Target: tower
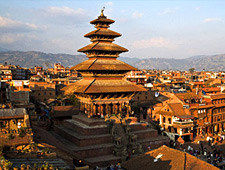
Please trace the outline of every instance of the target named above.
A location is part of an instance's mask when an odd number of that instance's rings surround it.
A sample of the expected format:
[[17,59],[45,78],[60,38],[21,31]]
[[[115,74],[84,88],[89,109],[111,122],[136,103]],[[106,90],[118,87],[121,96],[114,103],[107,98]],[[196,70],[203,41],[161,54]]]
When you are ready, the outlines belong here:
[[113,43],[114,39],[122,35],[118,33],[109,29],[110,25],[116,21],[107,18],[104,14],[102,9],[100,16],[96,19],[90,22],[91,24],[95,25],[95,30],[88,33],[83,36],[89,38],[92,43],[78,50],[78,52],[84,52],[89,59],[71,68],[73,70],[75,70],[81,73],[83,77],[83,79],[75,83],[64,88],[65,94],[74,94],[80,101],[80,110],[84,112],[89,116],[98,114],[109,115],[121,113],[129,113],[131,110],[130,105],[130,101],[135,92],[146,91],[146,89],[140,86],[134,84],[124,79],[124,75],[129,71],[137,69],[117,59],[120,53],[129,51],[125,48]]

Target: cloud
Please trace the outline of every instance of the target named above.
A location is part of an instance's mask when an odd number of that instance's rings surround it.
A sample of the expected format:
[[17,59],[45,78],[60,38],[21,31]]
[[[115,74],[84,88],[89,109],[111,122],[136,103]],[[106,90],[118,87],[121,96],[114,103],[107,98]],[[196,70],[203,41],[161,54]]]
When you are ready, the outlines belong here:
[[42,29],[34,24],[29,23],[25,23],[18,21],[13,20],[9,18],[7,18],[0,16],[0,31],[1,33],[16,32],[24,32],[37,31]]
[[207,18],[202,21],[206,23],[213,22],[218,22],[222,20],[219,18]]
[[110,2],[107,2],[104,4],[106,7],[111,6],[113,6],[113,2],[109,1]]
[[176,45],[168,40],[162,37],[155,37],[157,38],[153,38],[146,40],[137,40],[133,42],[132,46],[137,49],[142,49],[154,47],[159,48],[165,48],[172,49],[176,48]]
[[45,9],[41,9],[43,10],[39,11],[44,18],[42,19],[48,20],[48,23],[63,24],[69,25],[80,24],[87,20],[88,13],[83,9],[82,8],[74,9],[66,6],[60,7],[52,6]]
[[11,44],[19,42],[25,42],[25,41],[27,42],[33,40],[31,39],[36,39],[36,36],[32,34],[31,36],[31,34],[15,33],[5,33],[7,34],[2,34],[0,37],[0,43],[3,44]]
[[163,15],[172,14],[176,13],[179,8],[173,8],[175,9],[167,8],[165,9],[161,12],[157,14],[159,15]]
[[133,13],[132,16],[134,18],[141,18],[143,15],[143,13],[137,12],[137,11]]

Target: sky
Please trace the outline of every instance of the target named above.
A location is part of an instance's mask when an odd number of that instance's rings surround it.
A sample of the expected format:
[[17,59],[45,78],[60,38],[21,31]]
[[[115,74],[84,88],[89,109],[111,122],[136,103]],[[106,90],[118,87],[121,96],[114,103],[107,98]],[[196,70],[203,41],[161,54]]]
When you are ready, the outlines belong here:
[[0,47],[11,50],[30,51],[38,51],[50,53],[82,54],[77,52],[78,49],[91,43],[89,39],[82,36],[96,28],[89,23],[100,15],[101,9],[105,6],[104,14],[109,18],[115,20],[110,29],[123,34],[113,42],[126,48],[130,51],[119,55],[124,57],[147,58],[175,58],[179,59],[199,55],[204,55],[225,54],[225,1],[221,0],[164,0],[117,0],[113,1],[91,0],[0,0]]

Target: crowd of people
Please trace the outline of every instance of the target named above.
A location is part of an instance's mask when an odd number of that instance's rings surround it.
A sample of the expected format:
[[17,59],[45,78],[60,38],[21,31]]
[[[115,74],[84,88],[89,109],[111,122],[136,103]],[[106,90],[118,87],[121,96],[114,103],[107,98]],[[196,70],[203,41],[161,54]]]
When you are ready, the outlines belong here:
[[105,168],[101,168],[97,166],[92,170],[123,170],[122,166],[121,168],[121,164],[119,161],[118,163],[114,165],[115,164],[112,164],[109,166]]
[[189,143],[182,144],[178,142],[175,142],[171,141],[170,143],[170,147],[172,148],[181,150],[188,153],[213,165],[217,167],[219,167],[223,166],[223,162],[222,164],[223,159],[222,150],[219,149],[218,144],[223,142],[224,138],[224,136],[211,137],[207,136],[205,141],[203,140],[198,141],[197,144]]

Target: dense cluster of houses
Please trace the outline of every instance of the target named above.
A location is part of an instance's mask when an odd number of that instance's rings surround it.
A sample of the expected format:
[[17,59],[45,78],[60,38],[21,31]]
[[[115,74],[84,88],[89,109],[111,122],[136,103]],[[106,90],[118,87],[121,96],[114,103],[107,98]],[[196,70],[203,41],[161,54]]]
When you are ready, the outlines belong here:
[[[127,80],[144,87],[149,90],[146,92],[140,92],[136,93],[131,102],[132,107],[134,112],[141,120],[154,122],[160,126],[161,130],[168,135],[171,139],[175,140],[181,135],[185,141],[192,141],[194,136],[207,134],[222,133],[225,129],[225,116],[224,112],[225,108],[225,99],[224,87],[225,72],[194,71],[180,71],[142,70],[140,71],[130,71],[125,77]],[[60,91],[60,89],[83,78],[79,73],[63,66],[59,63],[54,64],[54,68],[43,69],[43,67],[35,66],[34,68],[26,69],[19,66],[9,65],[6,63],[0,66],[1,95],[0,96],[0,107],[3,109],[24,108],[30,113],[35,113],[35,104],[38,102],[49,104],[63,97]]]
[[[175,71],[147,70],[131,71],[126,74],[125,79],[139,86],[145,87],[146,91],[136,92],[129,104],[132,111],[124,113],[137,117],[139,121],[147,122],[157,127],[164,134],[174,141],[181,138],[185,141],[193,141],[196,136],[206,135],[221,134],[225,131],[225,99],[224,86],[225,72],[193,71]],[[32,127],[30,123],[33,117],[40,118],[44,112],[54,118],[54,123],[59,125],[62,120],[70,118],[75,112],[79,113],[79,104],[76,108],[72,106],[67,106],[66,100],[72,98],[64,96],[61,89],[83,78],[79,73],[63,66],[59,63],[54,64],[54,68],[45,69],[39,66],[28,69],[19,66],[7,65],[6,63],[0,66],[0,109],[1,145],[13,145],[23,143],[30,143],[33,138]],[[27,134],[25,138],[19,138],[21,132]],[[10,136],[15,139],[9,140]],[[73,104],[70,100],[69,104]],[[121,108],[121,115],[123,111]]]
[[[147,71],[144,70],[140,71],[131,71],[126,76],[128,80],[141,85],[149,89],[155,96],[154,100],[158,100],[160,102],[151,104],[142,112],[143,114],[142,118],[145,119],[155,121],[168,136],[175,140],[181,135],[185,141],[192,141],[194,136],[201,135],[222,133],[225,129],[225,113],[224,115],[225,105],[224,80],[224,72],[214,72],[202,71],[198,72],[184,71],[163,71],[155,70]],[[142,103],[143,99],[139,102]]]

